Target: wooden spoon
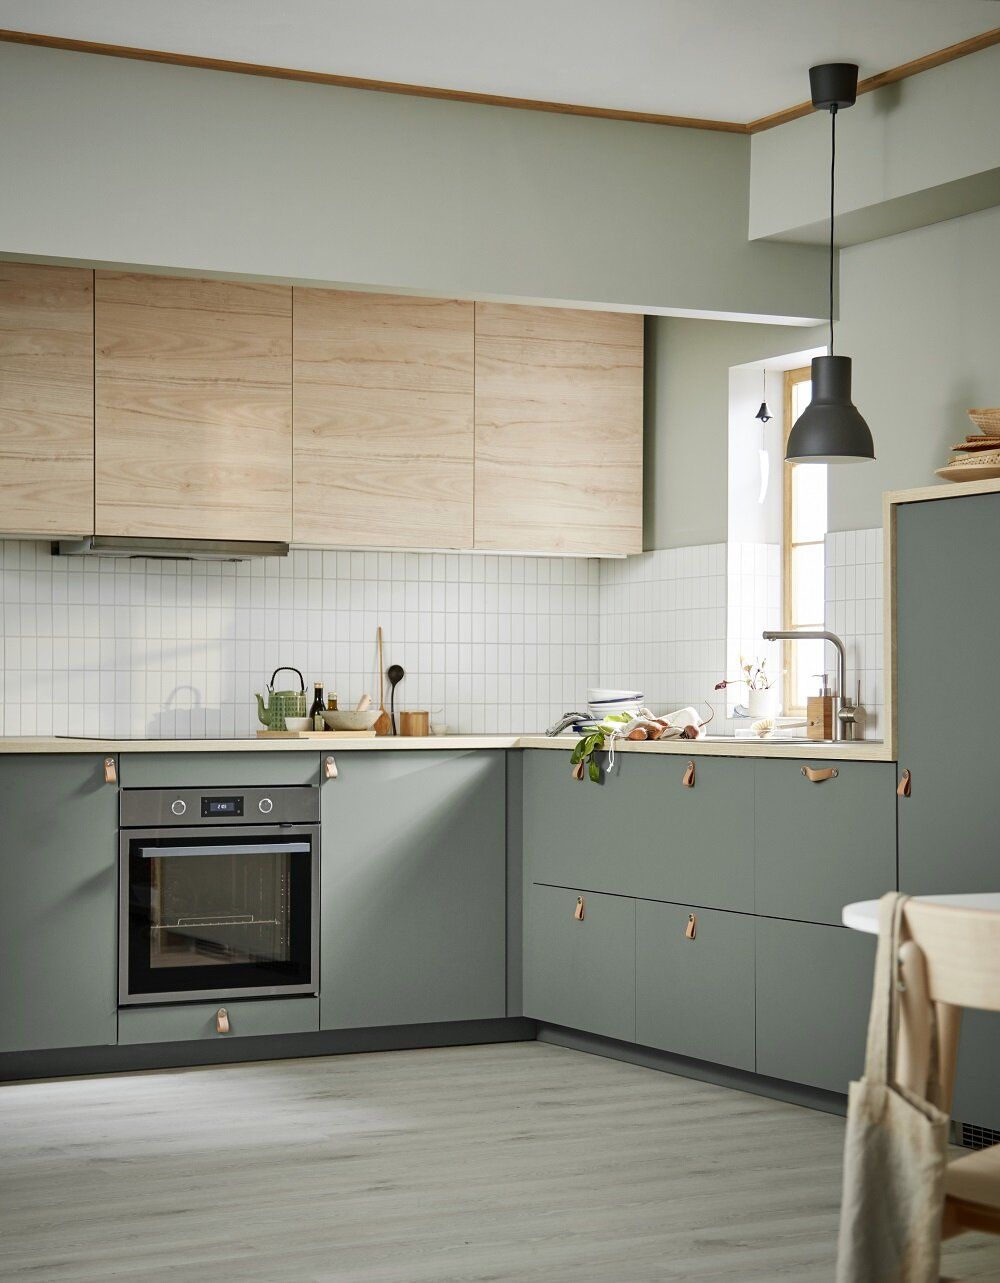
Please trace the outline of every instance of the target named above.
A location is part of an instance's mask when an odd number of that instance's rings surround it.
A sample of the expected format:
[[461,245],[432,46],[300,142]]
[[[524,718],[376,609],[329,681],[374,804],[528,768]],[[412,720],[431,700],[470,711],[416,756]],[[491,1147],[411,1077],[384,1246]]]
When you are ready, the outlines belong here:
[[384,704],[384,674],[383,651],[383,637],[381,625],[377,630],[377,642],[379,677],[379,687],[380,709],[379,715],[373,727],[377,736],[385,736],[389,734],[391,729],[391,721]]

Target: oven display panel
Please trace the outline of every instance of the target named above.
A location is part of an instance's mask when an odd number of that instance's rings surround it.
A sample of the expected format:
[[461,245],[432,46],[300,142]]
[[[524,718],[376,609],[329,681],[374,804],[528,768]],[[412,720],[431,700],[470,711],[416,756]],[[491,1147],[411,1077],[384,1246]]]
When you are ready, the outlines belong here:
[[240,796],[220,797],[201,797],[201,817],[242,817],[244,813],[244,797]]

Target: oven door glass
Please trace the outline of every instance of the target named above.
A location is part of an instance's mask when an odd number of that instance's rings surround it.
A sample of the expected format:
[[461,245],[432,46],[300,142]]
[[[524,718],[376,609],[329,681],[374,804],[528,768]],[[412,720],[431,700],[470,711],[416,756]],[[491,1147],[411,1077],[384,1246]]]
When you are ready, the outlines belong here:
[[316,831],[306,826],[292,830],[160,830],[153,834],[136,831],[123,835],[123,952],[128,956],[121,994],[122,1001],[163,1001],[203,996],[284,992],[312,992],[315,988]]

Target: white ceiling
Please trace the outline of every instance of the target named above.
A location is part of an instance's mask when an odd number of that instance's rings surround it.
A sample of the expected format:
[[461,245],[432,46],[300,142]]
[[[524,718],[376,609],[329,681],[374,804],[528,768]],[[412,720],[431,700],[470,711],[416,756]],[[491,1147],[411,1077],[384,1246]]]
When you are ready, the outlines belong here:
[[993,0],[719,0],[284,0],[0,0],[0,27],[80,39],[436,87],[667,114],[745,121],[808,99],[807,67],[816,61],[857,61],[862,78],[1000,25],[1000,6]]

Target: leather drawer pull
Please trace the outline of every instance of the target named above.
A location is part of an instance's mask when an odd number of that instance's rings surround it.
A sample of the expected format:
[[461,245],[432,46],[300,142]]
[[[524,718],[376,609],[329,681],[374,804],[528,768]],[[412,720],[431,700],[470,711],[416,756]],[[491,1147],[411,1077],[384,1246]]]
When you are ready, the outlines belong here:
[[220,1008],[217,1013],[216,1018],[216,1032],[221,1035],[230,1033],[230,1024],[228,1012],[226,1008]]
[[682,785],[687,788],[693,788],[695,785],[695,764],[693,760],[688,763],[682,778]]
[[332,756],[326,756],[324,763],[324,778],[329,779],[338,779],[338,770],[335,758]]
[[898,797],[911,797],[911,772],[907,769],[903,769],[896,791]]
[[585,900],[583,896],[578,896],[576,902],[573,915],[575,920],[579,921],[583,921],[585,917]]
[[697,915],[693,913],[688,915],[688,920],[685,929],[685,937],[689,940],[695,940],[697,933]]
[[823,782],[832,778],[837,778],[839,773],[837,767],[818,769],[803,765],[801,769],[801,774],[811,782],[818,783]]
[[117,769],[114,757],[105,757],[103,764],[104,777],[105,783],[112,784],[117,782]]

